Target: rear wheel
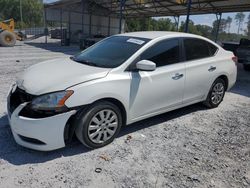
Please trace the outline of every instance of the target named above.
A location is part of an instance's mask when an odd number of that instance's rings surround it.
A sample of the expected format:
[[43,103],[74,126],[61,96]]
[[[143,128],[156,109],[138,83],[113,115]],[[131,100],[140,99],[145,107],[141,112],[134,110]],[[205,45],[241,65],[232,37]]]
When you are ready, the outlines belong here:
[[0,45],[6,47],[12,47],[14,46],[16,42],[16,38],[14,34],[10,32],[5,30],[6,31],[1,32],[0,35]]
[[205,103],[203,104],[210,108],[215,108],[219,106],[219,105],[223,100],[226,88],[226,85],[224,80],[220,78],[217,78],[210,89],[210,90],[207,97],[206,101],[202,102]]
[[112,142],[119,132],[122,124],[122,118],[120,110],[117,106],[112,103],[106,101],[103,101],[95,103],[93,105],[86,110],[81,112],[77,121],[76,135],[80,142],[86,146],[90,148],[97,148],[102,147]]

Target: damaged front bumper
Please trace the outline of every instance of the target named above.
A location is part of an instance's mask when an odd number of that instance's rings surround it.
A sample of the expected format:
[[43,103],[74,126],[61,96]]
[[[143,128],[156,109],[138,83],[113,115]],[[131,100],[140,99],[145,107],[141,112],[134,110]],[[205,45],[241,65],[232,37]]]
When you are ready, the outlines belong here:
[[25,147],[37,150],[44,151],[48,151],[57,149],[61,148],[65,146],[64,133],[66,124],[70,117],[76,113],[76,110],[71,110],[63,113],[52,115],[53,116],[35,118],[33,117],[26,117],[22,115],[22,112],[28,104],[30,102],[24,102],[26,97],[22,95],[23,99],[17,102],[15,101],[11,101],[11,97],[14,93],[11,89],[8,96],[8,116],[10,125],[15,141],[19,144]]

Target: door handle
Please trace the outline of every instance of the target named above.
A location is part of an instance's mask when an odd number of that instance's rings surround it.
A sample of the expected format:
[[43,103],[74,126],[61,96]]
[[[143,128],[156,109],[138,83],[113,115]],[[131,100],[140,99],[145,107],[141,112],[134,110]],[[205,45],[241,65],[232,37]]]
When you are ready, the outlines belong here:
[[210,72],[214,71],[215,69],[216,71],[216,67],[214,66],[209,66],[211,67],[207,70]]
[[172,78],[173,80],[177,80],[183,77],[185,75],[178,73],[176,73]]

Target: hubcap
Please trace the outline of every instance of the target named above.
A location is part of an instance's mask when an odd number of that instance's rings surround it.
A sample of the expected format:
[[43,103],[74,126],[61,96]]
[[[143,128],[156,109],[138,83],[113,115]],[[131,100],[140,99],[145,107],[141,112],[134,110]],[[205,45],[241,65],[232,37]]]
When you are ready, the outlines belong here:
[[11,38],[8,36],[6,36],[5,39],[7,42],[11,42]]
[[211,100],[213,104],[217,104],[220,103],[223,97],[224,93],[224,85],[222,83],[218,83],[216,84],[215,84],[212,91]]
[[91,141],[95,143],[102,143],[110,139],[115,133],[118,126],[118,118],[116,114],[113,110],[109,109],[105,109],[98,112],[94,115],[90,121],[88,128],[88,136]]

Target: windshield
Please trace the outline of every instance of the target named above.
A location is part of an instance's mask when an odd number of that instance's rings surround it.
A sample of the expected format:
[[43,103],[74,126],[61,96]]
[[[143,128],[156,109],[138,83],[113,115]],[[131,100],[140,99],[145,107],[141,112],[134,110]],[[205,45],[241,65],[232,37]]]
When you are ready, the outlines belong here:
[[92,66],[102,67],[109,68],[113,68],[117,67],[123,63],[138,50],[150,40],[148,39],[135,37],[121,36],[114,36],[100,42],[78,54],[71,58],[72,60],[85,64]]

